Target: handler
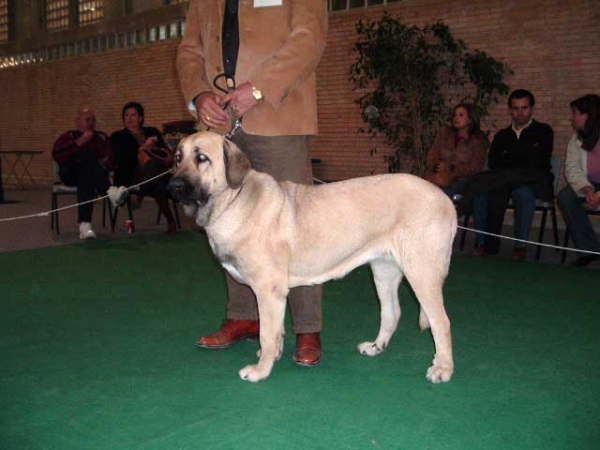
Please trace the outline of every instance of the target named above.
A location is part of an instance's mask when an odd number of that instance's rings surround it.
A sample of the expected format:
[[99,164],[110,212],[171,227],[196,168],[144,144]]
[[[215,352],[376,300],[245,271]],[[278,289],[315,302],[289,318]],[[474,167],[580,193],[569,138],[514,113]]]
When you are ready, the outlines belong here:
[[[177,64],[182,90],[190,111],[203,125],[223,134],[231,129],[236,119],[243,119],[241,127],[231,139],[248,155],[254,169],[270,174],[279,181],[289,180],[297,183],[312,184],[312,171],[309,153],[312,136],[317,133],[315,70],[324,50],[328,22],[326,2],[315,0],[191,0],[186,21],[186,31],[178,49]],[[298,365],[315,366],[321,361],[322,351],[319,334],[322,326],[321,300],[322,286],[292,288],[288,297],[297,344],[294,360]],[[206,348],[226,348],[243,339],[259,336],[258,312],[255,295],[249,287],[238,283],[225,273],[228,291],[227,319],[216,333],[199,338],[196,345]]]

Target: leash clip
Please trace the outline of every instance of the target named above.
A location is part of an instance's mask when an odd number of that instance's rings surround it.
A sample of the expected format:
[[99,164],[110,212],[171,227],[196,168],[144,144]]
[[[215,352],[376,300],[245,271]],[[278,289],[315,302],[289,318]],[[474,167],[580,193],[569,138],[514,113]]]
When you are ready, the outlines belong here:
[[233,137],[237,132],[241,126],[241,119],[236,119],[232,128],[229,132],[225,134],[225,137],[229,139]]

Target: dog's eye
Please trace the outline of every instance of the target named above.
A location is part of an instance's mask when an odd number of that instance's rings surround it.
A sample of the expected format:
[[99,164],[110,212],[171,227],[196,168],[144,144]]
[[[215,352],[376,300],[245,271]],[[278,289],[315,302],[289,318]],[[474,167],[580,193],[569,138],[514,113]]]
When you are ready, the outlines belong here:
[[196,155],[196,159],[197,163],[204,163],[209,161],[208,157],[205,155],[201,153],[199,153]]
[[175,155],[174,160],[175,160],[175,164],[180,164],[182,159],[182,155],[181,152],[177,152]]

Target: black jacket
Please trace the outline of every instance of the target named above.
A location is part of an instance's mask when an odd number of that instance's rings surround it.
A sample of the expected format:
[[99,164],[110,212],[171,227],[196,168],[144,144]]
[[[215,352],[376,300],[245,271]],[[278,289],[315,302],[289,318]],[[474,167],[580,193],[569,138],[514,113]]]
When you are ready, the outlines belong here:
[[[494,208],[505,209],[508,203],[511,191],[525,185],[530,186],[537,198],[550,201],[554,198],[553,183],[554,176],[551,171],[550,161],[553,149],[553,130],[549,125],[533,120],[531,124],[521,132],[519,140],[511,126],[501,130],[496,134],[492,143],[488,157],[488,163],[489,169],[470,178],[463,190],[463,196],[457,205],[459,215],[470,212],[473,198],[480,195],[486,195],[493,199]],[[498,215],[501,224],[503,213]]]
[[552,128],[546,124],[533,120],[527,128],[523,129],[518,140],[511,126],[501,130],[494,137],[488,156],[488,164],[490,171],[502,174],[513,189],[526,184],[531,187],[537,197],[548,200],[553,199],[553,178],[550,161],[553,150],[553,142],[554,136]]
[[[116,168],[114,174],[114,185],[119,186],[123,185],[128,186],[136,184],[139,163],[138,160],[138,153],[139,145],[135,137],[128,129],[124,128],[111,134],[110,140],[116,163]],[[162,148],[167,148],[166,144],[162,135],[158,129],[153,127],[143,127],[143,131],[146,138],[157,136],[157,147]]]

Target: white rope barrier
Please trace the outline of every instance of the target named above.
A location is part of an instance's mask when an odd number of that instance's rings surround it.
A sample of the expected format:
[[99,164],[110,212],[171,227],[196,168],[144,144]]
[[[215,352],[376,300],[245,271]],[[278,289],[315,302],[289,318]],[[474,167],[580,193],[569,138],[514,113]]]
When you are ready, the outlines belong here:
[[[38,217],[46,217],[53,213],[77,207],[83,205],[103,200],[110,196],[106,195],[104,196],[95,198],[87,201],[74,204],[48,211],[40,212],[41,213],[5,218],[0,218],[0,222],[7,222],[21,220]],[[165,176],[167,174],[171,172],[168,170],[156,176],[135,185],[130,186],[125,189],[128,191],[136,190],[141,186],[161,177]]]
[[[600,255],[600,252],[581,250],[568,247],[559,246],[531,241],[524,240],[507,236],[495,234],[458,225],[457,228],[468,231],[507,240],[524,243],[530,245],[535,245],[555,249],[595,255]],[[41,213],[20,216],[7,218],[0,218],[0,222],[7,222],[39,217],[46,217],[53,213],[102,200],[109,197],[107,195],[84,202],[74,204],[48,211],[40,212]],[[136,190],[141,186],[170,173],[170,169],[152,178],[126,188],[129,191]],[[329,183],[313,177],[314,182],[318,184],[327,184]]]
[[502,235],[492,233],[465,227],[458,225],[457,228],[476,233],[499,238],[512,241],[525,243],[525,244],[541,246],[542,247],[553,248],[559,250],[572,251],[576,252],[596,255],[600,255],[600,253],[598,252],[583,250],[576,249],[568,247],[559,246],[520,239]]

